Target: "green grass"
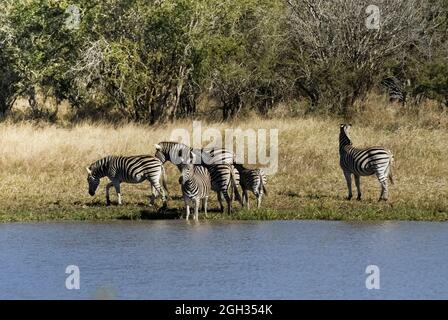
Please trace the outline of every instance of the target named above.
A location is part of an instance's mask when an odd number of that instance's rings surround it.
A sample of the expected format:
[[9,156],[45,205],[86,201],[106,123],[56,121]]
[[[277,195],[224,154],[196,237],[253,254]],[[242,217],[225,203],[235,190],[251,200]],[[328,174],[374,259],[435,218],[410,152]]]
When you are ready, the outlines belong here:
[[[205,218],[204,214],[200,212],[200,219],[217,220],[319,220],[354,221],[397,220],[420,221],[448,221],[448,213],[398,206],[386,205],[379,207],[373,207],[369,209],[351,208],[327,208],[323,209],[314,206],[304,207],[301,211],[264,209],[256,209],[252,210],[240,209],[235,210],[231,216],[214,211],[207,213],[209,217]],[[13,213],[0,212],[0,222],[54,221],[82,221],[89,220],[94,221],[117,220],[150,220],[179,219],[185,217],[183,209],[177,208],[164,210],[145,206],[141,205],[106,206],[86,207],[81,206],[50,208],[46,209],[40,208],[23,210],[19,210]]]

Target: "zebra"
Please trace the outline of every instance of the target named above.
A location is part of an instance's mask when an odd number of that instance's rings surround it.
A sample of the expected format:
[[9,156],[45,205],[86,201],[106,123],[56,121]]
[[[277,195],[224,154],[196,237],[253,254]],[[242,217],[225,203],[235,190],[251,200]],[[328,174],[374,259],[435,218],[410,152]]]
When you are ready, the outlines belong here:
[[222,201],[222,197],[226,201],[227,207],[227,213],[230,215],[232,211],[232,201],[234,197],[242,204],[242,200],[237,187],[238,186],[240,177],[238,172],[234,166],[230,164],[214,164],[216,165],[206,166],[210,173],[212,186],[212,190],[216,192],[220,208],[221,213],[225,212],[224,211],[224,207]]
[[398,101],[399,102],[403,105],[405,105],[407,96],[406,86],[406,82],[403,81],[396,77],[392,76],[393,77],[388,77],[384,79],[381,81],[381,85],[387,92],[388,93],[390,102]]
[[[110,181],[106,186],[106,204],[110,205],[109,189],[114,185],[118,198],[118,204],[122,205],[122,198],[120,188],[120,182],[131,183],[140,183],[148,179],[152,187],[152,193],[150,197],[150,203],[153,205],[158,194],[162,195],[163,207],[166,207],[167,201],[164,189],[168,192],[166,184],[166,176],[163,164],[159,159],[148,155],[130,156],[114,156],[110,155],[98,160],[85,169],[88,174],[87,179],[90,195],[94,196],[100,182],[100,179],[107,176]],[[160,184],[160,179],[162,179],[163,189]]]
[[222,197],[226,200],[228,213],[230,214],[232,210],[231,203],[234,197],[242,204],[242,200],[237,187],[239,180],[239,172],[233,167],[234,160],[234,156],[232,152],[222,148],[210,148],[194,149],[182,143],[170,142],[161,142],[155,145],[156,151],[155,156],[163,162],[169,161],[176,165],[179,169],[183,159],[187,159],[188,156],[194,155],[194,165],[202,165],[208,169],[211,179],[212,190],[217,193],[218,200],[221,212],[224,212],[224,207],[222,204]]
[[191,159],[183,160],[180,166],[182,175],[179,180],[186,208],[186,220],[189,220],[190,210],[190,203],[193,203],[194,213],[194,220],[198,221],[198,214],[201,201],[203,199],[203,204],[205,216],[207,217],[207,205],[209,193],[211,188],[210,175],[206,167],[199,165],[194,165],[192,160],[195,157],[193,153]]
[[240,184],[242,188],[243,192],[243,204],[246,203],[247,210],[249,207],[249,202],[248,191],[252,191],[256,197],[257,201],[257,208],[261,207],[262,198],[263,194],[267,195],[267,191],[265,186],[267,182],[267,178],[265,172],[261,169],[250,169],[246,168],[241,164],[234,164],[240,175]]
[[348,195],[347,200],[351,200],[352,194],[351,175],[355,175],[355,182],[357,190],[357,200],[361,200],[360,177],[363,176],[376,175],[381,185],[381,192],[379,200],[388,201],[388,188],[387,179],[389,178],[391,183],[394,184],[392,173],[392,166],[394,159],[393,155],[390,150],[386,150],[384,147],[354,148],[349,137],[349,132],[352,124],[341,124],[340,127],[339,143],[340,165],[342,169],[347,183],[348,191]]
[[217,164],[234,164],[234,153],[224,148],[210,148],[194,149],[182,143],[172,142],[161,142],[155,145],[156,151],[155,157],[159,158],[164,163],[169,161],[178,166],[181,162],[181,159],[187,159],[191,155],[191,151],[195,156],[195,164],[200,164],[206,166]]

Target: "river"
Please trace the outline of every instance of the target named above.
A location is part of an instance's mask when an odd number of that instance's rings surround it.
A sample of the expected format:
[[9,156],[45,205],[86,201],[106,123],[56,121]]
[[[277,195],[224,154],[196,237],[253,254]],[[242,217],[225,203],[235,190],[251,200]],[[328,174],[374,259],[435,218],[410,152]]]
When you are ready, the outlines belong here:
[[[381,222],[377,223],[310,221],[233,222],[215,221],[195,222],[156,221],[72,222],[0,224],[0,298],[5,299],[265,299],[448,299],[448,223],[406,222]],[[66,289],[66,278],[74,274],[65,272],[68,265],[75,265],[79,270],[79,289]],[[365,269],[371,265],[375,266],[375,282],[380,289],[367,289],[366,280],[369,276]]]

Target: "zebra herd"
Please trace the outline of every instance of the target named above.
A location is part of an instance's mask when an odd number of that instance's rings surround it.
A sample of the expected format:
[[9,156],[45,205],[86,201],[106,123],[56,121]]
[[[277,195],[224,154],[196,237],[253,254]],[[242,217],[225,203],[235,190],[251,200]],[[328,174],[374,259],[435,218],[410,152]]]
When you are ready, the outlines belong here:
[[[127,157],[123,156],[108,156],[93,163],[86,169],[88,174],[87,178],[89,189],[89,194],[93,196],[100,183],[100,179],[107,176],[111,182],[106,185],[106,203],[110,205],[109,189],[114,186],[118,196],[118,204],[122,203],[120,188],[120,182],[133,183],[139,183],[148,180],[152,186],[151,204],[153,204],[156,197],[161,195],[165,208],[167,203],[167,196],[166,176],[164,164],[168,161],[176,165],[181,174],[179,180],[186,209],[186,219],[188,220],[190,213],[190,205],[193,204],[194,214],[194,219],[198,220],[198,212],[202,199],[205,215],[207,215],[207,203],[210,191],[216,192],[221,212],[224,212],[223,198],[226,201],[228,215],[232,213],[232,202],[234,198],[249,209],[249,201],[248,192],[252,191],[257,199],[257,207],[260,208],[263,194],[266,194],[266,175],[262,169],[248,169],[241,164],[237,164],[233,153],[223,148],[212,148],[194,149],[182,143],[168,142],[162,142],[155,145],[156,152],[154,156],[144,155]],[[238,189],[239,184],[244,194],[242,199]]]
[[[235,198],[242,206],[249,208],[249,190],[255,195],[257,200],[257,208],[261,207],[262,197],[267,194],[266,186],[267,180],[265,172],[261,169],[249,169],[236,162],[234,154],[230,151],[222,148],[209,148],[195,149],[181,143],[171,142],[161,142],[155,145],[155,155],[125,156],[108,156],[93,163],[87,168],[89,193],[93,197],[100,183],[100,179],[107,176],[110,181],[106,187],[106,203],[110,204],[109,190],[113,185],[118,196],[118,204],[123,204],[120,189],[120,182],[133,183],[140,183],[149,180],[152,190],[150,201],[153,205],[157,196],[161,196],[165,208],[167,204],[167,195],[166,176],[164,164],[170,162],[176,165],[181,174],[179,180],[186,210],[186,219],[189,220],[191,204],[194,211],[194,219],[198,221],[198,213],[202,202],[205,215],[207,216],[207,205],[210,191],[216,192],[221,212],[224,212],[223,197],[226,202],[228,215],[232,213],[232,202]],[[390,151],[382,147],[354,148],[349,135],[351,124],[341,124],[339,138],[340,165],[347,183],[349,201],[352,197],[352,174],[354,177],[357,190],[357,199],[361,201],[360,177],[375,174],[381,185],[381,192],[379,200],[388,201],[388,179],[393,183],[392,171],[393,155]],[[238,185],[242,188],[243,197],[239,194]]]

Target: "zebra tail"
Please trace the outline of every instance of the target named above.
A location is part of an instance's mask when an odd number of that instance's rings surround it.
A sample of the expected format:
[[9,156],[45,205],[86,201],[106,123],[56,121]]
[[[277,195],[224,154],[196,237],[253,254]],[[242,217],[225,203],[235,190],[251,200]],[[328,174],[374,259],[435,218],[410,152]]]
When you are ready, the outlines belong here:
[[240,195],[238,190],[236,181],[234,175],[233,168],[232,166],[230,171],[231,177],[231,182],[234,194],[237,201],[242,205],[243,205],[242,199]]
[[395,183],[392,171],[392,165],[394,161],[393,155],[391,155],[391,159],[388,166],[388,177],[391,183],[391,184],[395,184]]
[[163,165],[162,166],[162,183],[163,187],[167,193],[167,195],[168,197],[169,193],[167,186],[167,179],[165,169]]

